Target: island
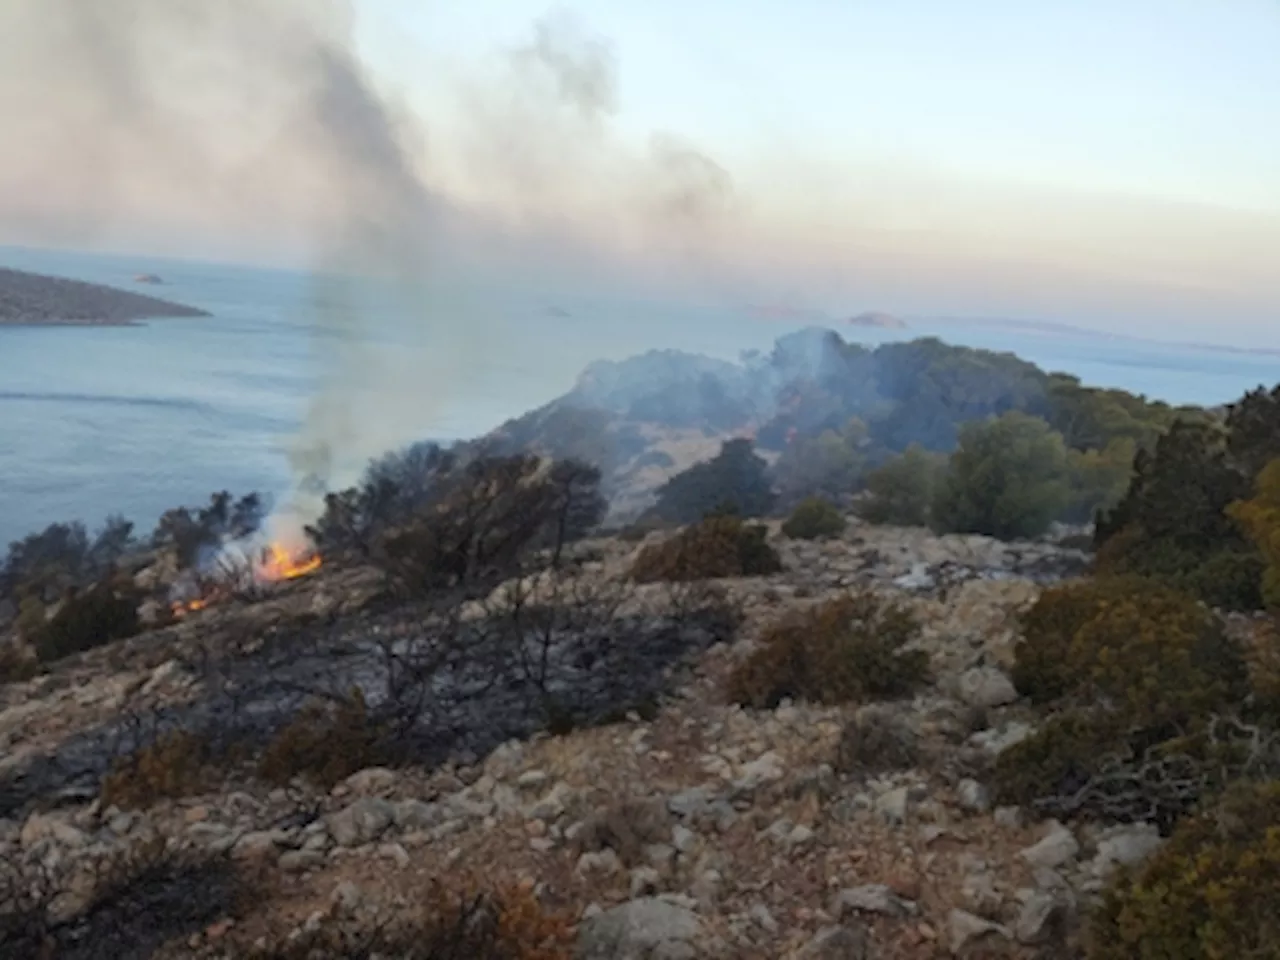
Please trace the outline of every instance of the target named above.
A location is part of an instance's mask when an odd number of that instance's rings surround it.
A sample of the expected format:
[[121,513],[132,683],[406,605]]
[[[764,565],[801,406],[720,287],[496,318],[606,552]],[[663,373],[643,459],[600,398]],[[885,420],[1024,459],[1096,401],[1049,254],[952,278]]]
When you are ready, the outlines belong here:
[[848,324],[852,326],[886,329],[908,329],[908,324],[903,320],[888,313],[871,311],[862,313],[847,320]]
[[163,283],[162,278],[156,274],[152,273],[145,273],[135,276],[135,282],[143,284],[159,285]]
[[147,319],[209,317],[207,311],[174,302],[98,284],[0,267],[0,326],[128,326]]

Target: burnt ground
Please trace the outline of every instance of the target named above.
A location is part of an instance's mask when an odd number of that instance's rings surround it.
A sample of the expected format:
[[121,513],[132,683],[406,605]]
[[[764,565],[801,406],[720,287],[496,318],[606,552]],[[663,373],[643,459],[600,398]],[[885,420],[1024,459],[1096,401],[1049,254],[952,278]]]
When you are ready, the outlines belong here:
[[256,631],[223,627],[180,643],[171,635],[139,639],[134,655],[150,663],[167,640],[174,648],[165,667],[188,679],[183,697],[147,697],[145,688],[124,706],[9,768],[0,783],[0,817],[12,817],[25,809],[81,802],[95,795],[113,761],[175,729],[206,735],[214,745],[260,747],[310,702],[341,700],[358,687],[374,720],[393,725],[398,761],[430,768],[448,759],[471,763],[504,742],[546,729],[558,731],[617,721],[631,711],[649,713],[677,678],[678,668],[733,632],[734,623],[722,611],[706,610],[678,615],[620,615],[606,605],[526,612],[517,628],[509,618],[489,617],[463,624],[440,620],[436,610],[413,604],[396,604],[327,622],[320,620]]

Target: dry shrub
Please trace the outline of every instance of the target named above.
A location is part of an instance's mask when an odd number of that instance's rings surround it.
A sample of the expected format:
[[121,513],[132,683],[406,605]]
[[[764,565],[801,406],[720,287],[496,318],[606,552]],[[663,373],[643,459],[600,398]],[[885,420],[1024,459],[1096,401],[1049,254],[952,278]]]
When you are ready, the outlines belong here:
[[103,780],[100,797],[104,807],[115,806],[125,809],[143,809],[163,800],[199,794],[215,786],[216,769],[209,741],[198,734],[179,730],[164,735],[153,743],[117,760]]
[[254,945],[231,955],[259,960],[311,960],[320,956],[329,960],[373,960],[378,957],[402,960],[572,960],[573,926],[567,914],[547,910],[528,887],[511,885],[488,887],[469,880],[452,888],[437,880],[418,905],[376,922],[358,917],[333,918],[300,936],[290,935]]
[[873,704],[861,709],[845,723],[837,749],[835,768],[840,773],[872,776],[912,768],[919,762],[921,754],[917,734],[900,714],[882,705]]
[[905,696],[928,679],[928,654],[907,646],[920,636],[920,626],[911,609],[897,600],[866,590],[851,593],[785,619],[766,632],[760,647],[737,666],[729,678],[727,692],[732,701],[753,707],[772,708],[786,697],[830,704]]
[[765,576],[782,571],[781,559],[766,541],[767,530],[764,526],[747,524],[735,516],[713,516],[686,528],[674,537],[642,548],[631,569],[631,577],[638,582],[683,581],[751,576]]
[[289,723],[278,731],[259,757],[258,775],[267,782],[283,786],[298,776],[328,789],[360,770],[385,764],[388,760],[386,731],[371,717],[361,691],[357,688],[336,704],[313,702],[303,707]]
[[1168,842],[1140,869],[1121,869],[1113,879],[1091,924],[1088,960],[1138,960],[1248,958],[1274,958],[1280,955],[1280,816],[1280,781],[1235,784],[1217,805],[1182,821]]
[[39,673],[39,663],[22,645],[15,641],[6,641],[0,637],[0,685],[27,681]]

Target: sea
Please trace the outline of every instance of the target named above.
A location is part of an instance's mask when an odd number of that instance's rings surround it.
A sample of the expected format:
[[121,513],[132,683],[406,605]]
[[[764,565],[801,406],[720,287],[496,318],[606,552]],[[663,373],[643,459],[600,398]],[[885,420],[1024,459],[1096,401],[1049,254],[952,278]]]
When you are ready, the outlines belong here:
[[[745,306],[602,293],[443,278],[398,285],[395,295],[371,292],[355,282],[298,271],[131,256],[0,247],[0,265],[111,285],[204,308],[209,318],[158,320],[122,327],[0,327],[0,546],[56,521],[81,520],[94,529],[108,514],[123,514],[145,531],[171,506],[203,504],[213,491],[262,492],[271,500],[289,496],[298,456],[318,434],[363,456],[416,439],[448,440],[476,436],[569,390],[584,367],[595,359],[621,359],[650,349],[671,347],[736,361],[744,350],[767,350],[776,338],[808,323],[765,319]],[[873,343],[933,334],[951,342],[1012,352],[1045,368],[1073,373],[1089,384],[1118,387],[1175,403],[1222,404],[1257,386],[1280,383],[1280,355],[1204,351],[1190,346],[939,322],[900,331],[833,326],[847,339]],[[157,274],[163,285],[139,285],[142,274]]]

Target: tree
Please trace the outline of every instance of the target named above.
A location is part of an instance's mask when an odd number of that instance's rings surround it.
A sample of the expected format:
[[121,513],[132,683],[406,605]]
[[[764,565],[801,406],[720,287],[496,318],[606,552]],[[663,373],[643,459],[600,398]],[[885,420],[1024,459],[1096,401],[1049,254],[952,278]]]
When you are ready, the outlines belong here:
[[932,504],[946,468],[946,456],[929,452],[918,444],[912,444],[905,452],[889,459],[866,476],[866,494],[857,507],[859,515],[871,523],[907,526],[923,526],[929,523]]
[[200,565],[206,552],[225,543],[246,538],[259,530],[268,510],[259,493],[251,493],[235,500],[229,492],[223,491],[212,495],[207,505],[194,512],[186,507],[171,509],[162,515],[152,536],[152,543],[157,547],[173,549],[181,569]]
[[1205,423],[1179,420],[1158,440],[1152,453],[1139,450],[1128,490],[1113,509],[1100,513],[1094,534],[1099,570],[1107,574],[1134,573],[1173,581],[1211,605],[1240,609],[1255,608],[1261,601],[1259,589],[1262,565],[1254,546],[1227,512],[1229,505],[1250,495],[1250,481],[1229,462],[1224,431]]
[[1260,472],[1255,484],[1255,494],[1252,499],[1236,501],[1227,508],[1227,514],[1244,529],[1257,547],[1266,565],[1261,586],[1263,602],[1273,609],[1280,608],[1280,457],[1270,461]]
[[1256,477],[1269,462],[1280,456],[1280,383],[1269,391],[1261,387],[1247,393],[1239,401],[1229,406],[1226,420],[1228,452],[1233,462],[1250,478]]
[[861,449],[867,438],[866,425],[854,417],[839,431],[828,429],[816,437],[796,436],[785,448],[772,470],[782,501],[789,506],[812,495],[838,501],[854,491],[859,485],[864,459]]
[[729,507],[740,516],[749,517],[765,515],[772,509],[776,498],[768,477],[766,462],[755,454],[750,439],[738,438],[725,442],[716,458],[696,464],[674,476],[658,490],[656,503],[649,513],[651,518],[674,523],[693,523],[717,509]]
[[1093,519],[1099,510],[1110,510],[1123,498],[1132,475],[1137,448],[1133,439],[1122,437],[1110,440],[1103,449],[1068,450],[1070,501],[1061,519],[1074,523],[1086,523]]
[[976,533],[1007,539],[1041,536],[1069,501],[1066,448],[1061,435],[1053,431],[1045,421],[1015,410],[992,420],[970,422],[961,428],[959,444],[932,505],[932,524],[940,531]]

